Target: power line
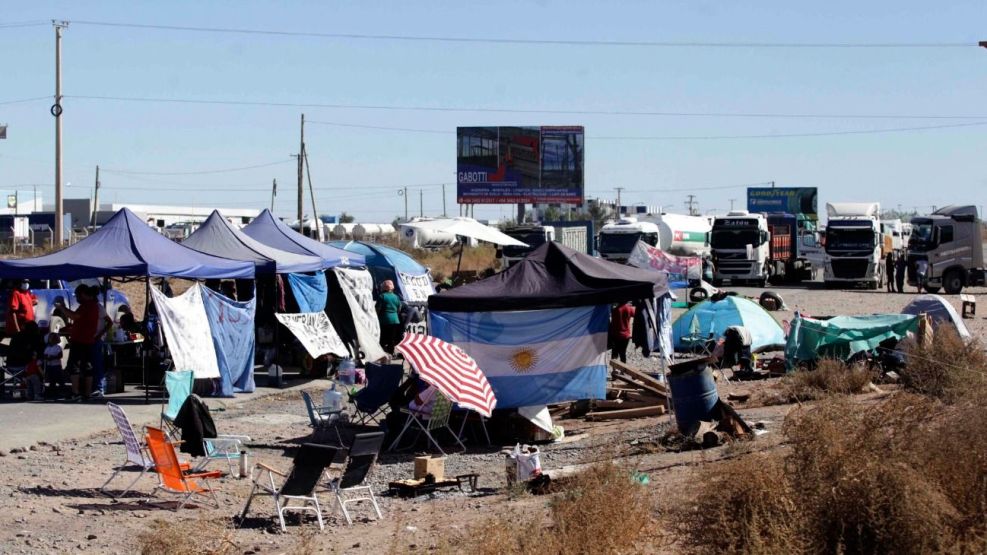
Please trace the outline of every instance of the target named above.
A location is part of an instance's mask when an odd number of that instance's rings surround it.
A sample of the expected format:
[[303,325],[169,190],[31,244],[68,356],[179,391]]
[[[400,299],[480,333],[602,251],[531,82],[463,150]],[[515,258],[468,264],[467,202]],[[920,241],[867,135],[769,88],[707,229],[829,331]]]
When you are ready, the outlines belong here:
[[220,27],[208,27],[96,21],[74,21],[73,24],[107,27],[232,34],[360,40],[371,40],[492,44],[623,47],[674,48],[767,48],[794,49],[799,48],[816,49],[875,48],[966,48],[978,46],[976,42],[897,42],[877,43],[855,42],[728,42],[691,41],[597,40],[575,39],[532,39],[497,37],[461,37],[430,35],[412,35],[312,32]]
[[5,105],[31,102],[43,100],[48,100],[52,99],[52,95],[46,95],[48,96],[43,96],[27,98],[19,99],[12,100],[0,101],[0,105]]
[[47,20],[29,20],[31,21],[9,22],[0,22],[0,29],[16,28],[38,26],[47,26],[51,24],[51,21]]
[[191,171],[166,172],[142,171],[119,169],[103,169],[104,173],[109,173],[127,175],[198,175],[224,173],[228,173],[273,166],[292,162],[292,160],[282,160],[262,164],[231,168]]
[[491,113],[620,116],[731,118],[825,119],[868,119],[881,120],[904,119],[929,120],[987,120],[987,115],[915,115],[893,114],[837,114],[730,112],[683,112],[659,111],[527,109],[511,108],[424,106],[372,105],[334,103],[303,103],[214,99],[201,99],[92,95],[62,95],[66,98],[86,100],[189,104],[304,108],[437,112],[461,113],[466,112]]

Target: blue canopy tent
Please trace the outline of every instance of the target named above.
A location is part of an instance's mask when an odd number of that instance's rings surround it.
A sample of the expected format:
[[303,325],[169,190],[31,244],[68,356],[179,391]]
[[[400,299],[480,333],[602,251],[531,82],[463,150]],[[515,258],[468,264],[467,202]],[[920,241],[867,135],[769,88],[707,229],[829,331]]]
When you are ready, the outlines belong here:
[[269,210],[265,209],[249,224],[242,230],[244,234],[270,247],[301,255],[314,256],[321,258],[325,263],[325,267],[348,266],[358,267],[366,265],[363,256],[336,248],[304,236],[293,230],[272,214]]
[[[173,277],[189,279],[253,279],[256,266],[251,262],[232,260],[202,253],[172,241],[152,229],[130,210],[124,208],[114,214],[106,224],[91,235],[55,253],[32,258],[0,261],[0,277],[13,278],[74,280],[91,278],[130,277],[146,278],[146,295],[150,295],[150,277]],[[146,401],[149,400],[145,366],[142,375]]]
[[249,236],[233,226],[215,209],[200,227],[182,242],[183,245],[203,253],[235,260],[249,261],[255,264],[257,274],[309,272],[319,271],[328,266],[322,258],[283,250],[269,246]]
[[388,246],[357,241],[334,241],[329,244],[364,257],[368,269],[374,277],[374,282],[378,285],[385,280],[391,280],[396,284],[399,296],[406,302],[425,304],[428,296],[435,293],[430,274],[429,269],[419,263],[404,251]]
[[776,320],[758,304],[743,297],[729,296],[717,301],[710,299],[696,305],[681,315],[673,324],[673,346],[676,351],[688,350],[696,344],[722,337],[727,328],[733,326],[744,326],[751,335],[752,340],[751,349],[755,351],[774,346],[784,346],[786,341],[784,332]]

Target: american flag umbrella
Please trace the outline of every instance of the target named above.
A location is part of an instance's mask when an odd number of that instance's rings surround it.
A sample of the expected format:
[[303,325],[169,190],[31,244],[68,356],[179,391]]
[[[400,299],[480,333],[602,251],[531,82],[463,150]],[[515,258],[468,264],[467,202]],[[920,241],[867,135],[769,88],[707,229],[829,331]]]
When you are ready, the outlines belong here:
[[488,381],[474,360],[461,349],[456,346],[434,337],[408,333],[395,349],[403,355],[424,381],[434,386],[451,400],[462,407],[471,409],[489,418],[496,404],[496,399]]

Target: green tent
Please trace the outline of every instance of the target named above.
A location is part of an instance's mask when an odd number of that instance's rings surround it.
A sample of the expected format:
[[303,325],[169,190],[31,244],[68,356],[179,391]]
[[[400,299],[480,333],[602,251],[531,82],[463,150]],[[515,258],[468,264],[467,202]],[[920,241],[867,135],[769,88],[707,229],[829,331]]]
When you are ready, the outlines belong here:
[[827,358],[831,358],[845,361],[860,352],[873,351],[884,341],[888,339],[900,340],[906,337],[907,332],[917,332],[919,320],[918,316],[898,314],[885,314],[864,316],[840,316],[825,320],[797,317],[792,322],[785,349],[786,362],[790,368],[801,362]]

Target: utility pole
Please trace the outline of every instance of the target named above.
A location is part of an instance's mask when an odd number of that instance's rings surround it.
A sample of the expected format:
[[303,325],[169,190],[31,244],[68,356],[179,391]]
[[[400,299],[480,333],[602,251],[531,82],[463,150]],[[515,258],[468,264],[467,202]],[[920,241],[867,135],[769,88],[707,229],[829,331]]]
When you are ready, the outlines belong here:
[[419,188],[420,206],[420,217],[424,217],[423,210],[423,189]]
[[737,199],[732,198],[730,200],[729,198],[730,205],[730,209],[732,212],[734,208],[734,204],[736,200]]
[[409,221],[408,200],[408,191],[406,186],[398,193],[403,196],[404,202],[404,218],[405,222]]
[[97,164],[96,169],[94,188],[93,205],[91,215],[91,219],[90,226],[95,230],[97,222],[98,206],[99,208],[98,199],[100,185],[99,174],[99,167]]
[[697,216],[698,214],[696,207],[697,203],[695,199],[695,194],[686,195],[688,199],[685,203],[691,216]]
[[312,183],[309,162],[307,156],[307,152],[303,145],[302,155],[304,159],[306,171],[308,177],[308,181],[313,210],[314,219],[316,227],[316,237],[319,241],[323,241],[323,235],[322,222],[319,217],[316,205],[314,190]]
[[443,182],[442,187],[442,197],[443,213],[443,217],[447,217],[446,206],[446,196],[445,185]]
[[273,214],[274,207],[274,204],[277,191],[277,183],[276,179],[277,178],[273,179],[272,188],[271,201],[270,210]]
[[301,114],[300,143],[298,158],[297,175],[297,217],[300,223],[303,223],[304,199],[303,171],[304,141],[304,114]]
[[54,103],[49,112],[55,117],[55,215],[54,242],[60,249],[63,243],[63,229],[62,152],[62,127],[61,122],[62,108],[61,103],[62,99],[61,88],[61,44],[62,30],[68,26],[68,22],[52,20],[55,33],[55,92]]
[[617,216],[618,220],[621,217],[622,213],[621,194],[624,187],[616,187],[617,197]]

